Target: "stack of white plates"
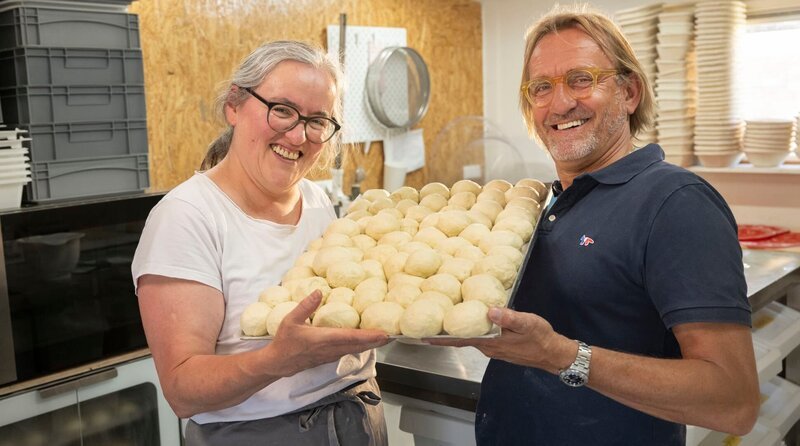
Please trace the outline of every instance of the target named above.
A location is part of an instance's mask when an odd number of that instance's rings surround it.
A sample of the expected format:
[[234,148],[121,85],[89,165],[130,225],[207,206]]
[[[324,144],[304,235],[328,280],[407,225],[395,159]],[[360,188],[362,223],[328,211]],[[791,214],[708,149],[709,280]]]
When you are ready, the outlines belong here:
[[12,130],[0,130],[0,209],[6,209],[19,208],[21,204],[22,189],[25,184],[31,181],[30,174],[30,159],[27,155],[29,150],[23,147],[22,143],[31,140],[27,138],[23,138],[19,135],[26,131],[19,129]]
[[795,134],[795,120],[747,120],[744,137],[743,148],[749,162],[756,167],[778,167],[795,149],[794,142]]
[[657,69],[655,91],[658,114],[656,120],[657,140],[665,152],[667,162],[683,166],[694,165],[693,142],[694,121],[696,102],[696,90],[693,39],[694,17],[694,4],[683,4],[665,5],[659,16],[656,51],[657,55],[656,63]]
[[741,140],[743,128],[735,98],[734,71],[736,58],[735,51],[737,41],[743,31],[746,18],[746,11],[744,2],[733,0],[709,0],[697,3],[695,15],[696,49],[698,89],[694,139],[694,150],[703,165],[710,167],[727,167],[737,164],[741,158]]
[[[656,62],[656,49],[659,15],[662,9],[661,2],[619,11],[615,14],[615,18],[635,52],[645,74],[652,85],[654,85],[657,71]],[[645,144],[656,140],[655,127],[641,132],[636,137]]]

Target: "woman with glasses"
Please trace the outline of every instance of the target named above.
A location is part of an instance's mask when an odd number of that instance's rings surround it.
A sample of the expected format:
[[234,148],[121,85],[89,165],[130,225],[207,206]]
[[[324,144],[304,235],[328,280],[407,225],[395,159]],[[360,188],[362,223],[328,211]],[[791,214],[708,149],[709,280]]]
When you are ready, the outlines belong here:
[[386,445],[385,423],[375,380],[375,348],[389,342],[385,333],[371,330],[317,328],[304,323],[321,302],[321,292],[315,291],[286,316],[272,341],[241,340],[239,320],[243,311],[266,287],[277,284],[310,242],[320,236],[336,214],[323,190],[304,177],[309,171],[330,161],[338,148],[341,110],[341,72],[338,64],[319,49],[300,42],[282,41],[267,43],[246,57],[217,101],[217,110],[228,126],[212,145],[200,171],[166,195],[150,214],[132,266],[143,323],[164,394],[179,417],[189,419],[185,433],[188,445],[275,444],[319,444]]

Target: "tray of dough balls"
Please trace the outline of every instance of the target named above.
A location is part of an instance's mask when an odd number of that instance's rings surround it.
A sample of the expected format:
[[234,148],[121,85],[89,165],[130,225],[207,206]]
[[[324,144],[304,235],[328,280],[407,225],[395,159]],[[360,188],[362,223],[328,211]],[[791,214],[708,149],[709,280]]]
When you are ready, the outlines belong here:
[[487,317],[488,308],[507,305],[513,296],[541,208],[549,197],[549,188],[537,179],[522,179],[515,184],[502,180],[492,180],[483,186],[471,180],[458,181],[449,187],[441,183],[429,183],[420,189],[404,186],[392,192],[381,189],[367,190],[349,206],[345,215],[330,224],[321,238],[314,240],[277,285],[268,287],[244,311],[241,317],[242,339],[251,340],[271,339],[284,316],[312,291],[318,289],[323,293],[322,303],[312,316],[310,324],[321,327],[379,329],[402,341],[419,344],[421,338],[442,337],[470,338],[498,336],[500,331]]

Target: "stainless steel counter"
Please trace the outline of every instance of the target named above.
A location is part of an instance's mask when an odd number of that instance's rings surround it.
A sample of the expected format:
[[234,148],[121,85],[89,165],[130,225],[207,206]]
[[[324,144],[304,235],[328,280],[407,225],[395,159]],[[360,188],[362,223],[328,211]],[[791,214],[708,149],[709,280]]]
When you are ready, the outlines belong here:
[[[474,410],[480,392],[480,383],[489,359],[472,347],[462,348],[403,344],[397,341],[378,349],[378,379],[382,390],[393,393],[467,410]],[[790,287],[800,285],[800,254],[785,252],[745,250],[743,256],[749,299],[755,312],[768,303],[784,296]]]

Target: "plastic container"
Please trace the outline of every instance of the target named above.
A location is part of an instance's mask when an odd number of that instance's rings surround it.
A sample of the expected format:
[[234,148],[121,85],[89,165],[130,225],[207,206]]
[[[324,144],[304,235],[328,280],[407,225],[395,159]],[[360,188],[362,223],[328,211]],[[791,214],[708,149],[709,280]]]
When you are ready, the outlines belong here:
[[767,346],[754,339],[753,342],[755,356],[759,382],[763,384],[779,374],[782,370],[782,360],[783,356],[776,348]]
[[719,432],[713,431],[701,442],[701,446],[728,446],[732,445],[743,446],[775,446],[779,445],[782,437],[777,431],[757,423],[751,432],[745,436],[741,437]]
[[754,339],[766,345],[777,349],[783,358],[791,353],[800,343],[800,312],[778,302],[772,302],[753,314],[752,319],[752,334]]
[[17,180],[0,180],[0,210],[15,209],[21,207],[22,194],[24,186],[31,181],[30,177],[25,179]]
[[0,52],[0,88],[24,86],[43,86],[56,85],[72,86],[132,84],[139,85],[144,84],[142,50],[112,49],[59,48],[23,47]]
[[33,124],[28,126],[31,137],[31,157],[34,162],[61,161],[101,157],[143,154],[148,154],[148,146],[146,121],[119,121],[55,124]]
[[34,124],[117,120],[126,119],[133,120],[146,119],[144,85],[105,85],[103,86],[34,86],[10,88],[0,90],[0,99],[6,121],[18,124]]
[[20,7],[0,12],[0,50],[11,49],[17,47],[41,46],[48,47],[96,48],[133,49],[140,48],[138,16],[117,12],[94,11],[39,7]]
[[16,241],[21,244],[23,255],[27,264],[40,276],[46,279],[68,278],[77,264],[80,256],[80,239],[86,234],[78,232],[62,232],[43,235],[39,235],[21,238]]
[[26,190],[28,201],[44,201],[126,193],[141,191],[149,187],[148,154],[133,155],[64,161],[36,162],[32,163],[32,182]]
[[762,402],[759,414],[758,423],[778,431],[782,437],[786,435],[791,427],[800,419],[800,387],[780,377],[776,377],[768,382],[761,385],[761,389],[762,399],[766,397]]

